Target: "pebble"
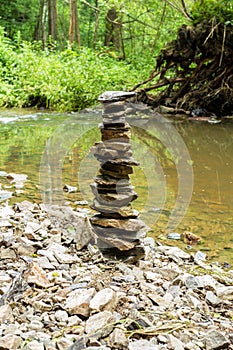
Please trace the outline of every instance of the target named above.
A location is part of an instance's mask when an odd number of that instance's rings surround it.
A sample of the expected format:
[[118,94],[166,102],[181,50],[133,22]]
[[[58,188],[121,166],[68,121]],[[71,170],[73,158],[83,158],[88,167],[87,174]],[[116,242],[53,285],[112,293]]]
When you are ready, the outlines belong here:
[[209,331],[206,336],[206,350],[214,350],[227,349],[229,345],[229,342],[223,334],[217,331],[213,330],[211,331]]
[[167,238],[173,240],[181,240],[181,234],[174,232],[173,233],[169,233],[167,234]]
[[69,293],[64,307],[67,312],[71,315],[75,315],[74,314],[82,316],[87,317],[90,315],[90,302],[95,292],[95,288],[91,288],[89,289],[80,289],[72,291]]
[[0,338],[0,349],[5,350],[13,350],[18,348],[20,344],[21,340],[20,336],[9,334],[6,335]]
[[95,296],[91,299],[90,304],[90,309],[93,310],[99,311],[104,309],[105,310],[113,310],[113,309],[116,304],[116,296],[114,291],[110,288],[105,288],[96,293]]
[[211,291],[207,291],[205,299],[207,303],[208,303],[215,307],[215,306],[219,306],[217,305],[221,304],[221,299],[220,299]]
[[175,350],[184,350],[184,344],[177,338],[171,334],[169,334],[168,337],[168,343],[170,343],[171,348]]
[[67,350],[73,345],[73,341],[64,337],[63,337],[59,339],[56,343],[57,348],[60,350]]
[[233,286],[225,286],[217,288],[216,293],[217,291],[217,296],[221,298],[223,298],[229,300],[233,300]]
[[160,349],[159,346],[155,345],[149,341],[145,340],[137,340],[130,343],[129,344],[129,350],[158,350]]
[[39,330],[43,329],[43,323],[38,320],[32,320],[30,324],[29,323],[29,328],[33,330]]
[[185,279],[185,283],[186,287],[191,289],[195,289],[200,287],[200,284],[198,278],[195,277],[190,275],[191,276],[189,276]]
[[39,287],[48,287],[50,283],[47,277],[47,276],[46,272],[37,264],[38,263],[32,262],[27,272],[24,274],[25,280],[29,283],[37,285]]
[[79,325],[82,321],[77,315],[72,315],[74,316],[70,316],[68,319],[68,326],[75,326]]
[[33,340],[27,344],[24,348],[26,350],[45,350],[45,348],[43,344],[43,343],[40,342],[36,340]]
[[115,328],[111,334],[110,333],[109,339],[109,343],[111,347],[111,348],[116,349],[120,349],[118,350],[124,349],[128,346],[128,342],[129,342],[123,330],[118,328]]
[[68,321],[69,317],[67,312],[63,310],[59,310],[57,311],[56,311],[54,315],[55,319],[59,322],[63,322],[66,323]]
[[113,324],[116,320],[114,315],[111,312],[107,311],[103,311],[93,315],[87,320],[85,329],[87,334],[95,334],[98,339],[107,336],[114,329]]
[[0,322],[1,324],[5,322],[5,321],[9,321],[12,317],[12,309],[10,305],[7,304],[5,305],[0,306]]

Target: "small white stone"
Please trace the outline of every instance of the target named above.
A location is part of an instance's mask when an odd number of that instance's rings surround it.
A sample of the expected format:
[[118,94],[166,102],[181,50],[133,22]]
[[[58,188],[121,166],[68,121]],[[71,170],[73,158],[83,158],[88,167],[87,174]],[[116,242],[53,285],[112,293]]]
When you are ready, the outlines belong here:
[[12,281],[11,277],[7,274],[1,275],[0,273],[0,284],[10,283]]
[[223,286],[225,287],[221,287],[217,288],[217,296],[220,298],[224,298],[228,300],[233,300],[233,286]]
[[12,319],[12,309],[9,304],[8,306],[7,304],[5,305],[0,306],[0,324],[7,320],[8,320]]
[[110,344],[113,349],[120,349],[127,348],[128,344],[128,340],[126,336],[125,335],[124,331],[118,328],[115,328],[113,332],[110,334],[109,339]]
[[43,249],[39,250],[38,249],[37,254],[40,255],[44,256],[48,258],[50,262],[57,262],[57,259],[55,257],[53,252],[48,250],[41,250]]
[[90,307],[93,311],[94,310],[100,311],[104,309],[106,310],[107,309],[109,310],[113,308],[116,302],[116,295],[114,291],[110,288],[105,288],[101,290],[91,299],[90,303]]
[[32,263],[31,264],[29,270],[24,273],[24,277],[25,279],[28,283],[32,283],[40,287],[45,287],[45,288],[49,286],[49,280],[48,280],[46,272],[37,264],[34,262]]
[[137,341],[130,342],[128,348],[130,350],[158,350],[160,349],[159,346],[156,345],[152,343],[147,340],[135,340]]
[[207,302],[213,306],[216,306],[220,304],[221,303],[221,299],[220,299],[211,291],[207,291],[205,299],[206,301]]
[[185,259],[185,260],[190,258],[190,254],[187,253],[183,251],[183,250],[178,247],[163,246],[159,246],[158,245],[157,250],[167,255],[173,256],[181,259]]
[[29,329],[36,330],[42,330],[44,325],[43,324],[41,321],[35,319],[34,321],[33,319],[29,325]]
[[[98,330],[98,338],[107,336],[112,330],[113,328],[113,324],[116,320],[112,313],[108,311],[103,311],[98,313],[91,316],[86,322],[86,333],[88,334],[92,334],[97,332]],[[94,335],[97,336],[97,334]]]
[[184,344],[177,338],[170,334],[168,335],[167,335],[169,342],[172,348],[172,349],[179,350],[184,350]]
[[147,280],[155,282],[157,280],[161,277],[159,274],[151,271],[146,271],[145,270],[144,275],[146,279]]
[[162,334],[159,334],[157,338],[159,342],[164,343],[164,344],[168,342],[168,340],[166,336]]
[[19,335],[21,333],[19,328],[20,328],[19,322],[18,324],[17,322],[14,324],[10,324],[6,325],[4,332],[4,335],[10,334],[13,335],[13,334],[15,335]]
[[75,290],[70,293],[69,294],[66,301],[65,308],[67,312],[71,315],[75,314],[85,316],[83,317],[88,317],[90,313],[90,301],[92,298],[95,292],[95,288],[92,288],[88,289],[81,289]]
[[55,269],[55,266],[52,264],[50,262],[48,258],[44,256],[45,257],[41,257],[37,259],[37,262],[39,266],[43,269],[51,269],[49,270],[53,269],[51,270]]
[[47,249],[49,251],[53,253],[65,253],[67,252],[67,248],[61,244],[54,242],[52,242]]
[[64,337],[63,337],[59,339],[58,339],[56,343],[57,348],[60,350],[69,350],[72,345],[73,345],[73,341]]
[[34,341],[29,342],[25,348],[25,350],[43,350],[45,349],[43,343],[40,342],[36,340],[32,340]]
[[18,349],[20,345],[21,341],[21,338],[19,336],[10,334],[8,334],[0,338],[0,349],[8,350]]
[[68,316],[69,317],[67,312],[63,310],[58,310],[54,313],[56,314],[54,315],[56,320],[60,322],[65,322],[65,324],[68,320]]
[[78,325],[83,321],[76,315],[72,315],[74,316],[70,316],[68,319],[68,326],[74,326]]
[[80,260],[77,256],[77,255],[66,254],[64,253],[58,252],[54,252],[54,255],[59,262],[59,263],[64,264],[70,264],[80,262]]

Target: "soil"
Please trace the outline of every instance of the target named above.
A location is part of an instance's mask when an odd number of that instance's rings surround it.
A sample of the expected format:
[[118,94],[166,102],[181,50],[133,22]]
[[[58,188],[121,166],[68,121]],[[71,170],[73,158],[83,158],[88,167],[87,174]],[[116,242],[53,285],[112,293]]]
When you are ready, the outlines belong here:
[[139,100],[146,103],[151,106],[156,107],[160,105],[164,105],[178,110],[191,111],[197,109],[203,109],[220,117],[232,115],[233,111],[233,67],[232,63],[233,51],[233,26],[225,24],[213,21],[205,21],[194,26],[182,25],[178,31],[176,40],[172,41],[161,52],[157,58],[155,67],[148,79],[136,85],[132,90],[138,91]]

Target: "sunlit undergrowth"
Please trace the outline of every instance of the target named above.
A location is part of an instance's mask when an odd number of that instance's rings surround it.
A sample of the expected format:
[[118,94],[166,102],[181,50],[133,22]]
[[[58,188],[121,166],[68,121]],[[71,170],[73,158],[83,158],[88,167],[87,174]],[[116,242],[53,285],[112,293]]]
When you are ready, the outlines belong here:
[[117,60],[104,53],[97,53],[89,49],[83,47],[78,53],[68,49],[62,52],[46,51],[42,51],[32,44],[23,42],[14,43],[4,37],[3,32],[0,36],[0,107],[40,107],[63,111],[74,110],[79,110],[85,107],[93,105],[101,93],[106,90],[111,90],[126,89],[132,87],[138,80],[142,76],[149,72],[150,69],[149,64],[145,65],[141,64],[142,69],[140,71],[134,67],[133,63]]

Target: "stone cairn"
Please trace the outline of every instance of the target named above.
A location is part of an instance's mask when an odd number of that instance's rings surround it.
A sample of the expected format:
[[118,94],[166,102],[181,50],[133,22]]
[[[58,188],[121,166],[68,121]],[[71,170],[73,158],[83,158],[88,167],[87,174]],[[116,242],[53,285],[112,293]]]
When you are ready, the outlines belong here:
[[130,141],[131,133],[131,127],[126,121],[125,113],[126,105],[125,101],[132,97],[136,94],[132,92],[113,92],[109,91],[102,94],[99,98],[103,105],[103,122],[99,126],[102,136],[102,141],[95,144],[92,150],[93,154],[100,163],[99,175],[94,178],[94,183],[90,186],[95,197],[91,208],[99,212],[91,218],[91,223],[96,234],[97,238],[97,244],[103,252],[112,253],[116,256],[137,257],[144,255],[144,250],[140,244],[140,238],[144,237],[149,228],[138,218],[139,213],[132,208],[131,204],[138,196],[130,182],[129,175],[133,173],[133,166],[137,166],[140,164],[133,159]]

